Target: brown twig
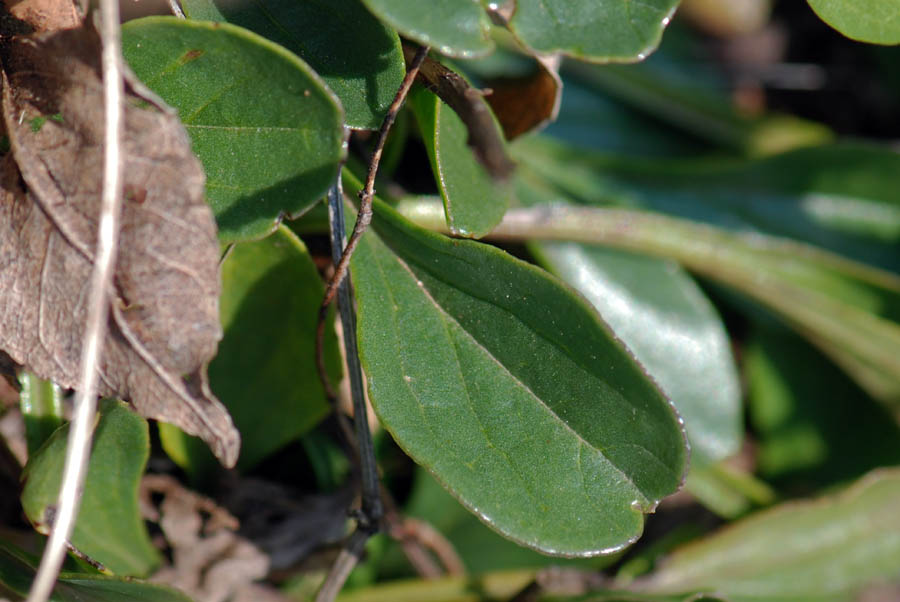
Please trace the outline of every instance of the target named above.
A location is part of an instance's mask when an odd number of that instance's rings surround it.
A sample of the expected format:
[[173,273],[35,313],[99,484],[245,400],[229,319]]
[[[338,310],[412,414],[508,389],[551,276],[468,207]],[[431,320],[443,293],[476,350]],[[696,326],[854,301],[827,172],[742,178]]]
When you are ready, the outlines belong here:
[[318,315],[316,338],[316,359],[318,372],[326,394],[332,402],[337,398],[330,382],[325,365],[323,348],[325,320],[329,306],[335,298],[340,284],[345,278],[350,259],[362,235],[366,231],[372,220],[372,201],[375,192],[374,185],[382,153],[390,130],[404,102],[420,68],[428,53],[429,47],[421,47],[409,63],[407,72],[383,120],[369,165],[365,186],[359,194],[360,202],[357,219],[352,233],[327,287]]
[[[505,181],[510,177],[515,167],[507,153],[501,132],[496,126],[485,98],[491,91],[483,91],[473,87],[461,76],[439,62],[431,59],[425,59],[418,74],[418,81],[438,97],[454,111],[466,127],[468,135],[467,143],[476,157],[494,180]],[[408,57],[412,51],[410,47],[404,44],[404,53]]]
[[370,533],[358,530],[353,533],[336,560],[316,596],[315,602],[333,602],[339,593],[354,567],[358,564],[364,551],[365,545]]
[[382,497],[385,507],[384,520],[387,534],[399,543],[411,565],[422,578],[429,579],[437,578],[444,575],[461,576],[466,573],[465,566],[452,543],[439,531],[428,522],[417,519],[402,516],[389,490],[382,486]]
[[[465,567],[452,543],[432,525],[425,521],[413,518],[402,518],[398,516],[396,522],[391,527],[388,534],[399,542],[411,563],[420,575],[426,578],[436,578],[445,574],[451,576],[460,576],[465,574]],[[428,554],[429,550],[434,555],[443,567],[438,567]]]

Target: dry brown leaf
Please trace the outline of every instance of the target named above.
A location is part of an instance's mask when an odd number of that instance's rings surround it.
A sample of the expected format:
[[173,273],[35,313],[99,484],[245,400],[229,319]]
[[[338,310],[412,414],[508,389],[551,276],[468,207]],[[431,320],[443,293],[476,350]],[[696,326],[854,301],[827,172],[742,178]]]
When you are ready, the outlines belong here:
[[[2,169],[0,209],[0,348],[33,372],[68,388],[77,386],[87,290],[95,246],[103,167],[103,105],[99,63],[100,43],[96,32],[86,28],[11,40],[4,58],[3,114],[16,165],[7,156]],[[234,465],[239,451],[239,437],[226,410],[209,390],[205,371],[222,335],[218,317],[219,251],[213,214],[203,200],[204,176],[200,162],[191,154],[188,135],[172,113],[153,109],[132,93],[126,102],[124,140],[124,195],[119,249],[111,299],[111,318],[100,366],[100,394],[127,399],[144,416],[169,422],[204,439],[226,467]]]
[[506,138],[509,142],[526,133],[540,129],[556,119],[561,101],[562,82],[557,72],[558,58],[535,56],[536,69],[533,73],[519,77],[499,78],[488,81],[484,84],[493,91],[485,97],[502,127]]
[[154,582],[167,584],[190,594],[192,598],[204,602],[221,602],[234,599],[237,594],[268,574],[270,560],[257,546],[235,532],[238,525],[236,519],[209,499],[186,489],[174,479],[166,475],[146,475],[142,482],[141,493],[146,507],[150,505],[151,493],[164,496],[157,511],[152,509],[152,519],[158,523],[171,549],[172,565],[162,568],[151,578]]
[[11,15],[29,24],[38,32],[59,30],[79,27],[82,20],[79,12],[79,8],[73,0],[6,0],[6,5]]

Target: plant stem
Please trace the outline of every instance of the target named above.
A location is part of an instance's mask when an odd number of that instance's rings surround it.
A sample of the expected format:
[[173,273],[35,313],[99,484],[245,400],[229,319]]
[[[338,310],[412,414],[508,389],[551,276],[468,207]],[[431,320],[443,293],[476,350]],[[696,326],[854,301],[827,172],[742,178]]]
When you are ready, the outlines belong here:
[[50,595],[62,564],[80,504],[80,499],[86,473],[96,412],[99,363],[109,315],[109,296],[118,236],[121,189],[121,133],[123,117],[123,86],[119,29],[120,20],[118,0],[100,0],[102,52],[102,68],[105,112],[104,169],[95,261],[91,275],[87,318],[80,362],[81,370],[72,426],[68,439],[65,465],[53,528],[29,595],[28,602],[45,602]]
[[336,263],[334,273],[328,284],[319,312],[316,336],[316,356],[320,379],[327,394],[332,401],[336,398],[324,367],[323,343],[324,339],[324,325],[328,307],[336,295],[339,286],[346,276],[351,256],[361,237],[372,221],[372,201],[375,192],[374,185],[381,157],[390,129],[406,98],[422,63],[426,58],[429,48],[421,47],[410,62],[407,72],[383,120],[369,165],[365,186],[359,194],[360,202],[358,215],[353,231],[340,259]]
[[[354,415],[355,432],[360,460],[363,522],[376,526],[383,515],[378,475],[372,439],[368,426],[363,377],[358,352],[356,333],[356,318],[354,309],[350,279],[346,278],[339,284],[338,305],[341,320]],[[336,260],[340,259],[342,248],[346,241],[341,181],[338,177],[328,194],[329,216],[331,224],[332,253]]]
[[316,596],[316,602],[330,602],[335,599],[353,568],[358,562],[368,538],[378,530],[384,513],[372,438],[368,426],[362,372],[359,360],[356,336],[356,321],[348,275],[350,258],[361,237],[371,222],[375,179],[386,140],[391,127],[428,52],[428,47],[421,47],[410,63],[405,77],[383,121],[370,163],[364,189],[359,193],[360,203],[357,219],[350,239],[346,242],[343,206],[343,197],[340,172],[328,195],[329,217],[333,260],[336,266],[320,308],[316,336],[316,352],[317,366],[324,389],[332,401],[336,398],[326,371],[323,349],[325,319],[328,307],[335,297],[339,294],[339,303],[354,412],[354,422],[360,462],[362,497],[361,509],[357,517],[357,528],[348,541]]

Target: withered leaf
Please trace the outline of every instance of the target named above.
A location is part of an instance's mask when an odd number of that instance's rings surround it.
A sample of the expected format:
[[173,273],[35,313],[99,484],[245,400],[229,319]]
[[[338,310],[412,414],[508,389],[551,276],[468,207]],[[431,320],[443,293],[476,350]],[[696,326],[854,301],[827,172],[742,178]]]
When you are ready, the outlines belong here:
[[[100,43],[95,30],[83,28],[12,39],[3,56],[3,115],[12,150],[2,165],[0,212],[0,348],[31,371],[67,387],[76,387],[88,285],[96,239],[103,166],[103,99],[99,65]],[[191,154],[188,136],[175,116],[129,94],[124,121],[124,190],[119,247],[110,299],[110,322],[100,367],[100,394],[130,400],[138,413],[174,424],[204,439],[227,467],[236,463],[240,438],[226,410],[209,390],[205,368],[215,353],[222,331],[218,320],[219,254],[214,218],[203,199],[204,175],[199,161]]]
[[498,78],[487,81],[485,85],[493,91],[485,97],[502,127],[506,140],[511,141],[526,133],[540,129],[556,119],[561,102],[562,82],[553,64],[554,58],[535,56],[536,70],[528,75],[516,77]]

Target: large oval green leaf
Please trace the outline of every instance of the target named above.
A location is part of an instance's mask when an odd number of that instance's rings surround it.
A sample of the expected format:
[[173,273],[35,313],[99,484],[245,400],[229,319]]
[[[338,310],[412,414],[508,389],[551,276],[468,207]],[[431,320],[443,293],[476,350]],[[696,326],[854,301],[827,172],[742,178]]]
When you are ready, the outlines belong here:
[[690,544],[673,554],[648,585],[655,591],[679,592],[703,590],[719,592],[733,602],[835,601],[856,599],[855,594],[865,585],[896,581],[900,571],[900,515],[900,470],[874,471],[843,492],[817,500],[783,505],[736,523],[703,541]]
[[258,238],[270,233],[283,215],[298,215],[322,197],[335,176],[344,153],[343,115],[338,101],[306,63],[280,46],[242,28],[227,24],[186,21],[168,17],[150,17],[129,22],[123,26],[123,53],[138,77],[171,105],[177,108],[207,175],[207,199],[214,211],[222,240],[242,240]]
[[438,188],[443,199],[448,228],[454,235],[475,238],[483,237],[501,220],[509,205],[511,190],[509,184],[494,180],[467,145],[468,133],[465,125],[453,110],[432,93],[420,87],[411,94],[410,103],[416,115]]
[[375,15],[405,36],[448,56],[459,57],[471,57],[486,54],[494,48],[489,36],[490,22],[479,0],[430,0],[426,3],[414,2],[407,0],[362,0]]
[[[307,432],[330,411],[315,365],[315,335],[318,309],[324,292],[322,281],[303,242],[284,225],[271,236],[259,241],[236,244],[223,263],[220,313],[224,334],[217,355],[209,366],[210,386],[228,410],[241,434],[242,443],[237,468],[247,471],[268,455]],[[216,465],[215,460],[199,439],[187,435],[171,425],[160,425],[164,447],[174,460],[194,475]],[[340,377],[340,358],[330,318],[325,338],[325,360],[335,383]]]
[[[128,578],[118,578],[99,575],[62,572],[57,580],[51,600],[55,602],[148,602],[192,602],[187,596],[171,588],[156,584],[147,583]],[[23,597],[27,595],[35,575],[36,560],[14,546],[0,539],[0,593],[11,592]]]
[[515,11],[508,25],[518,38],[528,46],[542,53],[563,52],[576,58],[602,62],[642,61],[656,48],[679,0],[645,0],[638,2],[627,0],[517,0]]
[[679,487],[688,461],[683,430],[670,404],[587,304],[542,271],[480,242],[449,239],[413,226],[378,201],[373,233],[367,234],[353,258],[353,276],[359,307],[359,341],[373,405],[388,430],[410,455],[433,472],[470,510],[499,532],[527,546],[555,555],[586,556],[612,552],[635,540],[642,531],[642,515]]
[[684,419],[692,450],[692,469],[737,453],[743,435],[740,384],[724,326],[709,300],[689,275],[675,263],[598,247],[591,247],[575,243],[534,243],[531,247],[545,266],[578,290],[588,299],[668,395]]
[[[151,544],[138,507],[138,488],[149,454],[149,434],[146,420],[129,410],[124,403],[112,400],[102,400],[99,421],[94,432],[92,450],[79,513],[70,541],[75,548],[103,564],[116,574],[144,576],[159,563],[159,556]],[[49,530],[47,511],[57,504],[69,429],[67,424],[55,432],[47,442],[29,461],[24,472],[26,482],[22,496],[22,505],[30,521],[41,531]]]
[[890,45],[900,43],[900,0],[808,0],[809,4],[821,19],[846,36],[859,41]]
[[292,0],[256,0],[238,3],[228,0],[183,0],[182,5],[187,17],[198,20],[225,21],[249,29],[289,49],[311,66],[339,98],[344,108],[347,127],[377,130],[403,78],[405,71],[404,60],[397,33],[383,25],[357,0],[330,0],[326,2],[312,2]]

